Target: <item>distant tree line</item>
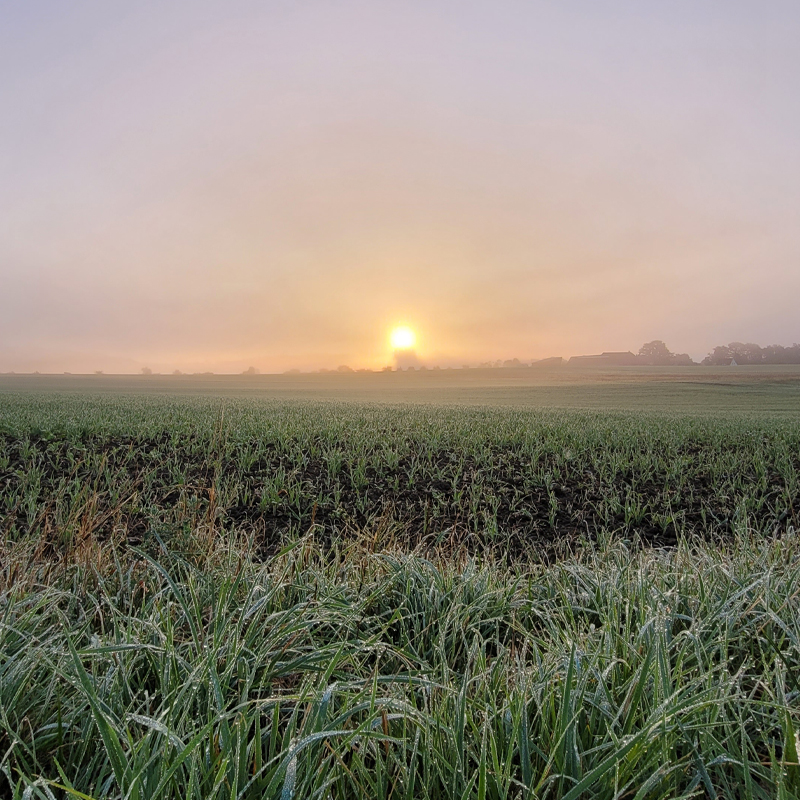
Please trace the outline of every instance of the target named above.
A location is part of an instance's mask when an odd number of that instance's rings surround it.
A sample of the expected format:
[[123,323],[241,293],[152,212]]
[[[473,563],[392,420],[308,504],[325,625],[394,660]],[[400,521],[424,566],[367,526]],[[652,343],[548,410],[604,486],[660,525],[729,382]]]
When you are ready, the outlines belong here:
[[733,342],[727,345],[717,346],[701,363],[705,365],[729,365],[733,360],[738,365],[765,364],[800,364],[800,344],[796,343],[788,347],[780,345],[770,345],[762,347],[754,343]]
[[[717,365],[726,366],[734,362],[738,365],[773,364],[800,364],[800,344],[796,343],[791,346],[773,345],[762,347],[754,343],[733,342],[727,345],[717,346],[701,363],[705,365]],[[637,362],[644,365],[690,365],[694,363],[688,354],[676,354],[671,352],[663,341],[655,340],[642,345],[636,357]]]
[[638,353],[638,362],[645,365],[659,366],[676,365],[690,365],[694,363],[689,355],[684,353],[680,354],[672,353],[664,342],[660,340],[655,340],[650,342],[643,344]]

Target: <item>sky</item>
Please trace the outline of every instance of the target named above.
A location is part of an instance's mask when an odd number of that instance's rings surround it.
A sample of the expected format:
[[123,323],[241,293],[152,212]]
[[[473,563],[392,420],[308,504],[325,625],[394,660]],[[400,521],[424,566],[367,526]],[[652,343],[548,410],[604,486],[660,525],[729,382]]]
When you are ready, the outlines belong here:
[[0,0],[0,371],[220,371],[379,367],[392,363],[391,330],[402,323],[416,332],[416,354],[423,363],[443,365],[633,349],[654,338],[700,359],[716,345],[738,340],[789,345],[800,340],[800,5],[796,1],[514,2],[507,0],[311,0],[111,2]]

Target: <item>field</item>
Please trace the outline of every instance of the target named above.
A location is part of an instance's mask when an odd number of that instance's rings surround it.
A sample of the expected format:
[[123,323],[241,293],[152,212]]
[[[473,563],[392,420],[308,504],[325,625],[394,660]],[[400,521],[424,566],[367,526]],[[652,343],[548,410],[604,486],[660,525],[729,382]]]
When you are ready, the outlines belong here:
[[0,794],[11,797],[250,798],[549,798],[800,797],[800,372],[795,368],[580,371],[564,368],[339,375],[227,377],[0,376]]
[[609,369],[564,367],[536,368],[429,370],[412,372],[241,376],[219,375],[146,376],[0,375],[0,398],[4,393],[93,395],[190,396],[222,398],[268,398],[274,400],[430,405],[611,410],[656,410],[697,414],[744,412],[796,415],[800,399],[800,366],[780,366],[657,368],[626,367]]

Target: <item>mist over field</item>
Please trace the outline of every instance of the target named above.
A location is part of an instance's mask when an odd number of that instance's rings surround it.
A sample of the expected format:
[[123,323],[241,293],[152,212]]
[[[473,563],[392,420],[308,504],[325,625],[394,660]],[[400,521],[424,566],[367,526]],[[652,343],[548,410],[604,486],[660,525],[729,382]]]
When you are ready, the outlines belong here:
[[144,0],[134,3],[40,1],[0,4],[0,795],[11,800],[691,800],[793,800],[800,797],[800,190],[800,5],[794,2],[579,0],[306,0]]
[[392,362],[389,331],[408,324],[418,332],[417,356],[426,364],[451,364],[635,349],[656,337],[700,360],[716,345],[733,341],[791,344],[798,339],[795,298],[800,295],[800,168],[796,132],[800,124],[800,14],[793,3],[776,2],[762,8],[743,2],[693,4],[401,3],[139,3],[124,9],[86,0],[75,3],[6,4],[0,13],[0,100],[7,111],[0,132],[0,371],[82,372],[216,371],[381,367]]

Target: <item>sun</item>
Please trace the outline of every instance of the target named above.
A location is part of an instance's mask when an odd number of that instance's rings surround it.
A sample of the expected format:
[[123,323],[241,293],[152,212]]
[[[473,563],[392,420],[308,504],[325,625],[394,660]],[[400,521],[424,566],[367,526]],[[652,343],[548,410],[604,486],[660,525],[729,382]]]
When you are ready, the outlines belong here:
[[416,337],[414,331],[410,328],[406,326],[398,326],[391,331],[390,339],[392,348],[396,351],[399,350],[407,350],[412,349],[416,341]]

